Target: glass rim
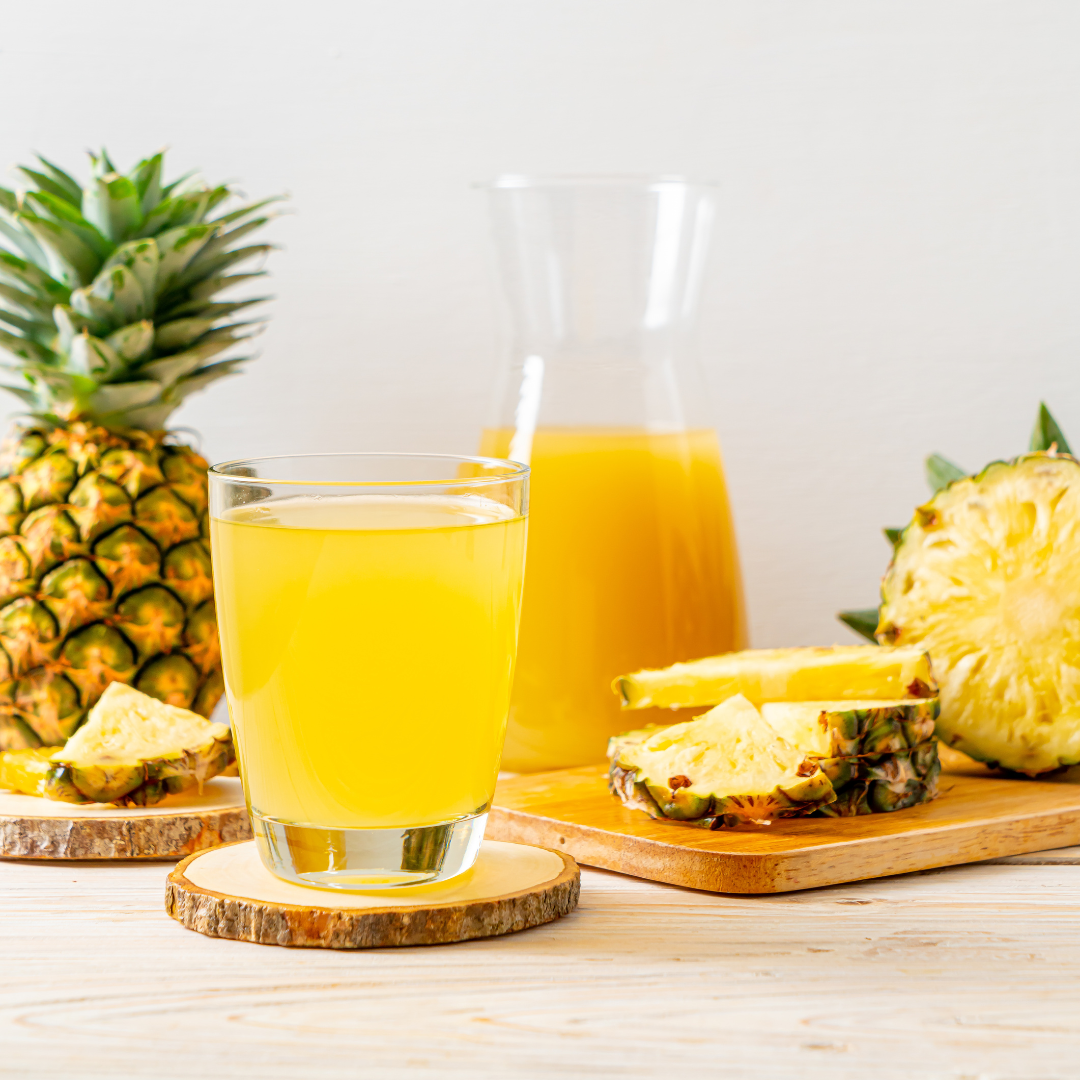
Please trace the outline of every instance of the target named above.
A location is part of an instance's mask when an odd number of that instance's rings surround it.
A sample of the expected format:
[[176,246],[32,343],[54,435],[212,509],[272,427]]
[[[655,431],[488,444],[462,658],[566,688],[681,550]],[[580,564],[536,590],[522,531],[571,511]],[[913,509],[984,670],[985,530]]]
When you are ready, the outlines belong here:
[[[330,452],[272,455],[235,459],[212,464],[207,475],[218,481],[245,484],[257,483],[303,487],[317,486],[342,488],[433,487],[452,485],[456,487],[478,487],[524,479],[531,471],[529,466],[512,460],[474,455],[463,455],[382,451],[365,452]],[[505,471],[488,476],[466,477],[448,476],[442,479],[330,480],[317,480],[277,479],[266,476],[253,476],[223,471],[231,467],[251,466],[269,462],[302,461],[317,461],[321,459],[346,459],[371,460],[381,458],[438,461],[473,464],[497,468],[502,467]]]
[[481,189],[489,191],[501,191],[546,188],[636,188],[646,190],[666,186],[714,190],[720,187],[717,181],[699,180],[679,174],[551,174],[505,173],[497,176],[492,180],[475,185]]

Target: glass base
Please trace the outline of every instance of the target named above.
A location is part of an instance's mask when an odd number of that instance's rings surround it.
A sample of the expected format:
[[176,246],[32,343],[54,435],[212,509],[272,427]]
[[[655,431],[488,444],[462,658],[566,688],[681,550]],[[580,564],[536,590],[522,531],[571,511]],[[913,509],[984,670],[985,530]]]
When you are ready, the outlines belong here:
[[426,884],[450,879],[469,869],[477,859],[486,824],[487,812],[445,823],[409,828],[333,829],[297,824],[261,815],[253,810],[251,814],[256,845],[264,865],[276,876],[295,883],[325,889],[365,891]]

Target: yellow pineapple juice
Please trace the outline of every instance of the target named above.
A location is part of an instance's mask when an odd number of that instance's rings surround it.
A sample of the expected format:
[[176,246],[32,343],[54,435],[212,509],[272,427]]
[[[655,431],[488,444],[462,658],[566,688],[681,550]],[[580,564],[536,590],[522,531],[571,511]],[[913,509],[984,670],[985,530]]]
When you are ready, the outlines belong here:
[[279,821],[336,828],[383,828],[434,824],[485,811],[492,796],[504,734],[517,633],[526,522],[500,503],[478,497],[350,495],[288,499],[232,508],[212,522],[212,543],[224,668],[245,791],[253,812]]
[[[503,764],[506,769],[527,771],[577,765],[603,759],[608,736],[649,721],[637,714],[631,723],[609,687],[615,675],[745,647],[746,639],[740,573],[718,442],[711,429],[659,434],[629,428],[538,428],[531,446],[530,536],[517,666]],[[485,431],[481,453],[506,458],[512,430]],[[653,719],[664,724],[683,718],[665,710]]]

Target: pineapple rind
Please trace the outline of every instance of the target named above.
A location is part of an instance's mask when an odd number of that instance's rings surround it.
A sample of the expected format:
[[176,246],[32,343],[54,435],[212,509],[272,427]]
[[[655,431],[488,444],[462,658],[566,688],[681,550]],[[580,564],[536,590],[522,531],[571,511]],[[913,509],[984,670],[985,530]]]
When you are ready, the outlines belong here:
[[757,706],[766,702],[857,699],[895,699],[907,696],[933,697],[937,689],[927,652],[920,648],[898,648],[885,651],[874,645],[745,650],[673,665],[667,669],[642,671],[617,678],[612,685],[626,708],[637,709],[655,706],[675,708],[714,705],[740,693]]
[[1032,776],[1080,763],[1080,542],[1080,462],[1063,454],[1033,453],[1009,462],[994,462],[977,475],[952,482],[916,511],[915,518],[904,532],[883,582],[879,641],[924,647],[932,653],[941,691],[938,737],[977,760]]

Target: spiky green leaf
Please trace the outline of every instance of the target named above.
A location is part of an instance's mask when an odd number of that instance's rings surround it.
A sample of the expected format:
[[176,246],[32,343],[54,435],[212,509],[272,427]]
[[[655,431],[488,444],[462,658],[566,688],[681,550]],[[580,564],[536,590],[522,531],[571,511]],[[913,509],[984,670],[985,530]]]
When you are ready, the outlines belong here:
[[29,318],[0,306],[0,321],[6,324],[8,328],[15,329],[28,338],[42,343],[54,333],[55,329],[51,321],[45,322],[38,318]]
[[104,301],[111,303],[115,314],[115,324],[123,325],[140,320],[148,315],[152,309],[151,301],[147,297],[135,273],[125,265],[113,265],[98,274],[90,288],[90,293]]
[[1030,450],[1034,452],[1038,451],[1045,452],[1050,451],[1051,447],[1055,447],[1057,452],[1071,455],[1072,452],[1064,435],[1045,404],[1041,402],[1039,408],[1036,423],[1031,437]]
[[29,317],[51,324],[52,304],[38,296],[23,289],[17,288],[0,281],[0,302],[15,308],[17,312]]
[[104,382],[121,377],[127,369],[126,363],[108,343],[85,332],[75,338],[68,356],[67,369],[92,379],[96,382]]
[[277,195],[244,205],[226,214],[211,219],[213,224],[224,225],[239,221],[244,218],[271,204],[283,201],[287,197],[284,195]]
[[84,217],[94,225],[108,238],[117,245],[138,234],[143,222],[140,196],[133,182],[125,176],[111,174],[95,178],[84,191],[82,208]]
[[185,318],[157,325],[155,332],[155,348],[160,352],[173,352],[186,347],[196,341],[212,328],[214,320],[194,318]]
[[253,280],[259,279],[267,276],[267,271],[254,271],[249,273],[241,273],[229,275],[221,275],[205,279],[191,286],[187,291],[192,300],[209,301],[218,293]]
[[82,190],[79,184],[66,172],[39,154],[34,154],[44,171],[58,187],[65,191],[69,200],[77,207],[81,207]]
[[115,249],[115,245],[104,236],[89,222],[83,217],[79,210],[66,201],[48,193],[26,193],[23,206],[39,217],[56,223],[72,233],[85,243],[102,260],[108,257]]
[[117,266],[124,266],[133,273],[140,285],[144,296],[149,304],[157,294],[158,276],[161,258],[156,241],[152,237],[128,242],[118,247],[102,268],[99,275]]
[[107,329],[108,324],[93,318],[89,318],[68,305],[57,304],[53,310],[53,320],[58,332],[57,339],[57,344],[61,354],[69,351],[74,340],[78,336],[84,331],[97,335],[103,332]]
[[9,218],[0,213],[0,237],[6,238],[8,242],[16,247],[33,264],[45,272],[49,272],[51,264],[47,255],[43,249],[29,232],[13,218]]
[[138,163],[129,175],[136,188],[140,199],[140,206],[145,217],[161,200],[162,195],[161,182],[161,175],[163,163],[163,154],[159,153]]
[[214,235],[216,227],[208,224],[200,224],[170,230],[160,234],[155,238],[160,254],[160,262],[158,272],[158,294],[163,295],[172,285],[175,279],[201,251]]
[[943,489],[956,480],[962,479],[969,475],[966,471],[936,453],[928,456],[925,462],[926,479],[934,494]]
[[49,364],[55,362],[55,355],[51,350],[40,344],[0,329],[0,347],[13,356],[28,361]]
[[229,348],[234,342],[230,340],[220,340],[198,344],[190,349],[159,360],[152,361],[141,366],[139,370],[141,374],[159,381],[165,386],[170,386],[177,381],[190,375],[204,366],[208,360]]
[[[107,341],[128,364],[136,364],[149,356],[153,347],[154,335],[154,326],[151,320],[143,320],[123,327],[108,336]],[[158,377],[150,374],[151,379]]]
[[56,281],[39,267],[7,251],[0,249],[0,279],[18,287],[37,294],[43,300],[53,303],[65,303],[69,300],[71,290],[65,285]]
[[865,638],[876,644],[875,632],[878,624],[878,608],[853,610],[839,612],[837,618],[851,629]]
[[72,205],[77,209],[81,200],[81,191],[76,196],[63,185],[56,182],[53,178],[46,174],[23,166],[16,166],[14,171],[23,176],[40,191],[47,193]]
[[90,398],[88,405],[98,415],[120,414],[150,403],[159,396],[162,388],[158,382],[146,380],[124,383],[120,382],[107,384],[99,387]]
[[190,301],[169,309],[163,312],[163,318],[171,319],[182,317],[197,317],[217,321],[237,313],[251,306],[268,302],[274,298],[267,296],[232,302]]
[[110,301],[104,299],[92,292],[90,286],[72,291],[70,307],[95,327],[97,333],[109,333],[112,328],[120,326],[125,323]]
[[16,221],[29,233],[45,253],[48,264],[48,272],[54,278],[74,288],[91,281],[103,261],[85,242],[66,228],[55,222],[40,218],[32,214],[23,212],[16,215]]

